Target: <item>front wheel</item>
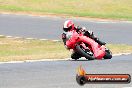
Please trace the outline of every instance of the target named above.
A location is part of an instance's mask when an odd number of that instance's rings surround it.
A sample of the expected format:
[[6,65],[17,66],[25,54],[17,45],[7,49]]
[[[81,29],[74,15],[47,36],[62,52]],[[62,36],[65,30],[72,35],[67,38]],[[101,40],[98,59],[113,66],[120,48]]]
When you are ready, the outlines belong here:
[[75,52],[71,54],[71,58],[75,60],[79,59],[80,58],[82,57],[76,52]]
[[76,51],[83,57],[84,57],[89,60],[94,60],[95,58],[93,54],[89,49],[89,51],[84,49],[82,46],[77,44],[76,47]]

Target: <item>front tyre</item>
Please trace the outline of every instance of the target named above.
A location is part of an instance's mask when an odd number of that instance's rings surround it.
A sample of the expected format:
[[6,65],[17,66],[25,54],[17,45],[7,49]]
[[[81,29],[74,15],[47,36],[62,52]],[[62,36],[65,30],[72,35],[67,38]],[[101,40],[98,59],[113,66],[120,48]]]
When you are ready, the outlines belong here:
[[71,58],[75,60],[79,59],[80,58],[82,57],[76,52],[75,52],[71,54]]
[[82,48],[81,46],[77,44],[76,47],[76,51],[83,57],[84,57],[89,60],[94,60],[95,59],[93,55],[94,54],[91,54],[84,49],[83,50],[83,46]]

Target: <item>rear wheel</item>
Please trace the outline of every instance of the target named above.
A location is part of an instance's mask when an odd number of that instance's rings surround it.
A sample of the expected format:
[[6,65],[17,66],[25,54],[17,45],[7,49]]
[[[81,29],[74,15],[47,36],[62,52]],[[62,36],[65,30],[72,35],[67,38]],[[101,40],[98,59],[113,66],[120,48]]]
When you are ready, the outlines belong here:
[[89,50],[87,49],[88,50],[84,49],[81,45],[76,45],[76,51],[82,56],[89,60],[94,60],[95,58],[93,54],[90,50],[89,48]]
[[112,57],[112,52],[108,49],[106,49],[105,52],[106,53],[104,57],[104,59],[111,59]]

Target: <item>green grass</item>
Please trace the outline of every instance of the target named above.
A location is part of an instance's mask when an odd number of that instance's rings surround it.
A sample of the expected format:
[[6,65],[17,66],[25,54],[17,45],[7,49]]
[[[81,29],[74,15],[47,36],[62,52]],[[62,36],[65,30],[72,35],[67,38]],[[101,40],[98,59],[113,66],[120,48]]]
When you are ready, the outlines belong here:
[[64,49],[64,47],[62,43],[60,42],[45,41],[35,40],[29,40],[21,39],[5,38],[0,38],[0,61],[20,61],[27,60],[42,59],[51,59],[66,58],[70,53]]
[[78,16],[84,17],[101,18],[119,19],[128,20],[132,20],[132,0],[0,0],[0,11],[19,12],[35,13],[44,14],[54,14],[61,15]]
[[[20,61],[31,60],[48,59],[61,59],[70,57],[71,52],[65,49],[63,43],[61,42],[55,42],[51,41],[33,40],[20,39],[8,38],[0,37],[0,62],[5,61],[3,62],[8,61]],[[113,54],[122,53],[132,53],[132,46],[128,45],[112,44],[108,44],[108,48],[109,47],[111,51],[112,49]]]

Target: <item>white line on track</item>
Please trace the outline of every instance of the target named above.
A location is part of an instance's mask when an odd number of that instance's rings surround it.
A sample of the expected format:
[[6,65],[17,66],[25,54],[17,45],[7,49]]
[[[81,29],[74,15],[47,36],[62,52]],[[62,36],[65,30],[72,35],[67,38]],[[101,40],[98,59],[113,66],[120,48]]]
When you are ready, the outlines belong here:
[[[19,63],[32,62],[37,62],[50,61],[62,61],[73,60],[70,58],[66,58],[64,59],[47,59],[35,60],[31,60],[19,61],[14,61],[4,62],[0,62],[0,64],[13,63]],[[119,54],[115,54],[112,56],[116,56],[127,55],[132,54],[132,53],[121,53]]]
[[[38,38],[28,38],[20,37],[10,36],[0,35],[0,37],[3,37],[16,39],[24,39],[31,40],[35,40]],[[39,39],[37,40],[45,41],[51,39]],[[60,42],[62,40],[50,40],[55,42]]]
[[116,56],[127,55],[132,54],[132,53],[120,53],[118,54],[114,54],[111,56]]
[[14,36],[4,36],[7,38],[12,38]]

